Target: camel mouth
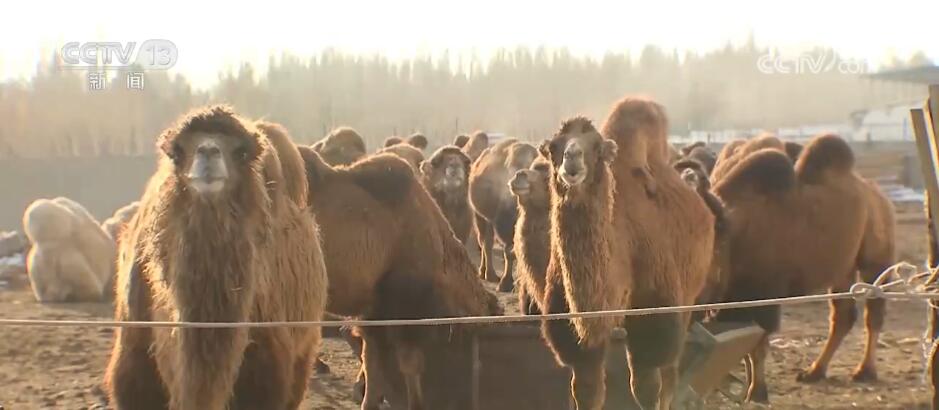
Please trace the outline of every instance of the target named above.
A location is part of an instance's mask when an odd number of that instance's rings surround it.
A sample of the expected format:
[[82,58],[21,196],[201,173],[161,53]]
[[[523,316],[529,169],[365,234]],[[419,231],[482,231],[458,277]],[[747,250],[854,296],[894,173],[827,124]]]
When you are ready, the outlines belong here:
[[189,185],[197,192],[201,194],[211,194],[220,192],[224,187],[226,178],[222,177],[202,177],[198,178],[191,178]]
[[562,182],[571,187],[579,185],[585,181],[586,177],[586,172],[570,172],[563,168],[559,174],[559,176]]

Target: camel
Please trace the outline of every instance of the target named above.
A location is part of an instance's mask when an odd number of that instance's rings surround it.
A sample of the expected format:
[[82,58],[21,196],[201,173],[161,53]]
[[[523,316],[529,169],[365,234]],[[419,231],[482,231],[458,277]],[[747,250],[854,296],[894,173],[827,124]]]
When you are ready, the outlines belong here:
[[470,160],[460,149],[454,146],[445,146],[440,148],[427,160],[420,165],[421,180],[424,186],[431,195],[445,217],[457,238],[464,244],[468,239],[473,222],[472,215],[468,200],[468,179],[471,165]]
[[487,134],[482,131],[475,131],[468,139],[461,147],[465,154],[470,158],[472,162],[475,162],[489,146],[489,139]]
[[[602,130],[598,132],[587,118],[577,117],[565,121],[553,138],[542,145],[542,153],[552,162],[551,195],[551,256],[547,276],[561,275],[566,303],[572,312],[580,312],[693,304],[704,285],[712,262],[714,231],[713,216],[701,198],[683,182],[668,162],[667,123],[663,107],[649,100],[627,97],[615,104]],[[573,370],[572,391],[578,410],[602,408],[605,395],[604,369],[602,355],[613,329],[620,324],[626,329],[632,393],[642,408],[669,408],[678,380],[678,364],[691,314],[673,313],[650,316],[631,316],[624,318],[579,318],[571,320],[580,355],[593,356],[594,360],[576,360],[568,364]],[[562,346],[572,344],[563,338],[550,343]],[[547,298],[556,296],[546,291],[546,304],[558,304]],[[549,338],[557,333],[545,331]]]
[[469,136],[464,134],[460,134],[455,137],[452,145],[459,147],[457,148],[462,148],[466,145],[469,140]]
[[549,161],[540,155],[532,164],[529,169],[519,170],[509,183],[510,190],[517,200],[518,214],[514,235],[514,252],[516,256],[516,278],[520,309],[523,314],[540,314],[543,310],[545,277],[550,251],[550,221],[549,217],[550,203],[548,188],[551,166]]
[[347,127],[340,127],[335,129],[311,147],[320,154],[324,161],[333,166],[342,165],[348,165],[366,156],[367,154],[364,139],[354,129]]
[[759,150],[766,148],[772,148],[781,150],[785,150],[785,144],[777,137],[773,134],[769,133],[763,133],[752,139],[733,141],[725,146],[719,154],[714,167],[710,175],[712,185],[725,176],[739,163],[749,155]]
[[[476,279],[474,266],[431,196],[403,160],[391,154],[374,155],[346,167],[330,167],[311,149],[299,147],[305,161],[310,191],[310,207],[320,225],[326,264],[330,282],[327,311],[338,315],[366,319],[393,319],[502,314],[497,299]],[[469,405],[470,373],[469,336],[473,326],[431,327],[418,326],[401,328],[363,328],[356,330],[363,338],[363,364],[366,380],[362,410],[377,409],[384,397],[394,404],[414,409]]]
[[504,264],[503,277],[499,280],[498,291],[507,292],[515,287],[512,274],[515,262],[513,247],[515,224],[517,216],[517,204],[509,189],[508,181],[519,170],[528,168],[538,154],[537,149],[530,144],[521,142],[508,137],[482,153],[473,165],[469,180],[469,197],[474,213],[478,242],[481,249],[480,277],[486,280],[493,280],[497,277],[493,262],[493,240],[494,236],[503,244]]
[[403,143],[404,141],[401,137],[395,136],[391,136],[384,139],[383,143],[383,147],[390,147],[399,144]]
[[84,207],[69,198],[58,197],[53,199],[38,199],[28,206],[23,217],[24,232],[32,245],[26,257],[26,265],[30,284],[37,301],[41,303],[70,302],[99,302],[109,297],[115,269],[116,247],[114,242]]
[[408,144],[399,143],[399,144],[381,148],[377,153],[388,153],[393,154],[405,160],[412,168],[415,173],[420,172],[421,163],[424,162],[424,156],[420,149]]
[[[115,309],[115,320],[202,322],[320,321],[326,302],[327,280],[315,221],[305,211],[307,196],[304,168],[298,152],[283,134],[263,132],[225,106],[210,106],[187,114],[160,135],[158,169],[148,183],[137,214],[132,218],[121,240]],[[303,399],[311,366],[320,340],[320,328],[118,328],[104,384],[116,409],[207,409],[211,410],[255,408],[297,409]]]
[[427,138],[423,134],[419,133],[414,133],[405,140],[406,143],[422,151],[426,149],[429,143]]
[[119,236],[124,227],[137,211],[139,205],[139,201],[135,201],[116,210],[112,216],[101,223],[101,227],[115,243],[119,238]]
[[[854,155],[845,141],[831,133],[816,137],[806,145],[794,167],[783,148],[767,148],[750,153],[713,187],[713,192],[724,202],[729,225],[730,259],[725,300],[732,301],[803,295],[825,289],[834,292],[847,291],[858,278],[870,283],[895,262],[894,213],[890,202],[873,182],[862,179],[854,170]],[[749,378],[748,401],[768,402],[768,394],[764,373],[769,334],[777,331],[781,320],[779,306],[720,311],[717,320],[755,320],[768,334],[747,360]],[[803,382],[815,382],[825,377],[829,362],[856,320],[853,300],[833,300],[830,304],[831,314],[828,340],[818,358],[796,378]],[[865,310],[867,334],[864,357],[852,376],[855,381],[875,380],[877,339],[882,329],[885,306],[884,299],[867,299]]]

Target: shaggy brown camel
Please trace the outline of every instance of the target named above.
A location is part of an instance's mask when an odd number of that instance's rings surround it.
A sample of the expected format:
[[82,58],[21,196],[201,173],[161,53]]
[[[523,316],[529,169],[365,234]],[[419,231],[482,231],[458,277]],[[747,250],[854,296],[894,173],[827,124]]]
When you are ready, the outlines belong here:
[[550,253],[550,223],[549,212],[550,208],[549,183],[551,165],[547,159],[539,156],[528,169],[517,171],[514,177],[509,183],[512,194],[516,197],[518,205],[518,215],[514,236],[514,250],[516,257],[516,278],[520,309],[523,314],[541,314],[544,300],[545,276]]
[[515,226],[517,215],[517,204],[509,189],[508,182],[519,169],[527,169],[538,154],[537,149],[530,144],[508,138],[483,152],[473,165],[469,180],[469,197],[474,213],[478,242],[481,249],[480,276],[486,280],[495,280],[496,276],[492,255],[495,236],[503,245],[504,263],[503,275],[498,286],[499,291],[507,292],[513,290],[514,284],[512,272],[515,264],[513,245]]
[[[713,192],[725,203],[729,223],[730,259],[726,300],[732,301],[804,295],[824,289],[834,292],[847,291],[858,278],[870,282],[895,261],[894,219],[892,205],[874,184],[859,177],[854,171],[854,156],[849,146],[836,135],[823,135],[814,139],[806,146],[794,168],[783,148],[770,148],[757,151],[747,156],[714,186]],[[764,376],[764,361],[768,351],[768,335],[777,330],[781,319],[779,306],[721,311],[717,320],[754,320],[767,331],[767,336],[747,360],[749,380],[748,401],[768,402],[768,393]],[[857,319],[853,300],[835,300],[830,303],[831,311],[829,337],[819,357],[797,377],[801,382],[813,382],[824,378],[830,360]],[[877,339],[882,328],[885,304],[883,299],[870,299],[866,301],[865,317],[867,336],[864,357],[852,377],[858,381],[876,379],[876,357]]]
[[482,131],[476,131],[461,148],[472,161],[475,162],[489,146],[489,139],[487,134]]
[[781,150],[785,150],[785,144],[778,138],[774,135],[769,133],[763,133],[752,139],[743,141],[739,143],[733,142],[726,145],[719,156],[717,160],[714,168],[710,175],[711,184],[713,185],[728,174],[734,167],[750,154],[765,148],[771,148]]
[[[667,123],[663,107],[651,101],[637,98],[625,98],[615,105],[601,132],[597,131],[587,118],[579,117],[566,121],[556,135],[542,147],[542,153],[552,161],[551,258],[548,270],[558,269],[563,280],[564,294],[571,311],[578,312],[692,304],[704,285],[712,259],[714,232],[713,216],[701,198],[684,183],[668,162]],[[689,314],[674,313],[649,316],[631,316],[624,320],[615,318],[580,318],[571,320],[583,352],[604,351],[613,328],[622,323],[626,330],[633,395],[643,408],[669,408],[678,379],[678,363],[690,318]],[[581,361],[570,363],[573,369],[572,390],[578,409],[601,409],[605,395],[603,360]]]
[[423,162],[420,167],[420,172],[423,185],[428,190],[445,217],[457,238],[463,243],[467,241],[473,222],[468,196],[468,179],[471,165],[470,160],[460,149],[454,146],[445,146],[438,149],[428,160]]
[[[297,150],[281,134],[262,132],[223,105],[193,111],[161,135],[159,167],[142,198],[140,208],[127,227],[121,243],[115,314],[116,320],[137,321],[234,322],[267,321],[320,321],[326,301],[326,275],[315,222],[306,213],[305,173]],[[311,364],[320,339],[320,328],[211,328],[118,328],[105,380],[111,403],[119,409],[234,409],[263,408],[296,409],[303,399]]]
[[[381,154],[369,157],[348,167],[331,168],[312,150],[299,147],[306,163],[310,192],[310,206],[320,226],[327,269],[330,279],[328,312],[366,319],[397,319],[502,314],[497,300],[475,277],[475,270],[461,243],[457,240],[442,213],[406,163],[395,155]],[[470,373],[469,336],[470,326],[430,327],[417,326],[401,328],[361,328],[366,383],[362,409],[377,409],[384,397],[394,404],[411,408],[445,408],[450,405],[467,406],[470,402]]]
[[424,156],[421,150],[409,144],[397,144],[389,147],[384,147],[377,152],[380,153],[388,153],[393,154],[405,160],[412,168],[415,173],[419,172],[421,163],[424,161]]
[[333,130],[332,132],[311,147],[320,154],[324,161],[332,166],[343,165],[348,165],[366,156],[367,152],[364,140],[354,129],[347,127],[340,127]]

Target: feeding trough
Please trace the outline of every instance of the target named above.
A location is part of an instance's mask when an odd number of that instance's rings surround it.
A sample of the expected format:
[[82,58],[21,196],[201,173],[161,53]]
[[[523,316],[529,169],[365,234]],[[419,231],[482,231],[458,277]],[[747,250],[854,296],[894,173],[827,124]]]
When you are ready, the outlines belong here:
[[[470,408],[477,410],[570,410],[575,407],[570,394],[571,371],[558,364],[553,354],[542,339],[538,322],[504,325],[494,325],[481,329],[472,341],[472,402]],[[739,366],[742,358],[753,349],[764,335],[764,331],[753,323],[716,323],[703,325],[695,322],[690,328],[681,362],[679,385],[672,405],[674,409],[703,409],[704,399],[718,389],[728,380],[731,370]],[[639,409],[631,393],[626,351],[626,332],[618,328],[612,336],[606,359],[606,397],[604,409],[610,410]]]

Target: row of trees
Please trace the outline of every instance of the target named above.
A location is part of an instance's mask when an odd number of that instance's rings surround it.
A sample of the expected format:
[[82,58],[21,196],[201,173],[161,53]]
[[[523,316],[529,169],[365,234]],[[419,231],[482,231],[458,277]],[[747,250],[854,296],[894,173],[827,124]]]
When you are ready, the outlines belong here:
[[[299,141],[311,143],[336,126],[349,125],[360,131],[372,148],[389,135],[421,131],[437,142],[449,141],[456,133],[481,129],[534,139],[550,135],[563,118],[579,113],[602,119],[612,102],[628,92],[650,95],[665,105],[669,112],[673,134],[687,134],[691,129],[762,128],[845,121],[852,110],[909,97],[908,87],[873,82],[835,69],[817,73],[767,74],[759,69],[758,60],[772,51],[751,44],[706,53],[681,55],[648,46],[638,55],[611,53],[600,59],[578,57],[565,50],[519,48],[499,51],[486,60],[475,57],[424,57],[395,63],[380,56],[354,56],[330,50],[308,59],[286,54],[270,58],[267,71],[261,75],[249,63],[220,74],[217,83],[205,91],[195,91],[183,76],[147,71],[143,90],[126,89],[121,76],[114,77],[106,90],[88,90],[88,73],[59,69],[54,60],[40,63],[31,81],[0,83],[0,155],[21,157],[140,154],[152,151],[155,136],[179,115],[196,106],[211,102],[231,102],[240,113],[284,123]],[[817,49],[810,54],[838,59],[835,50]]]

